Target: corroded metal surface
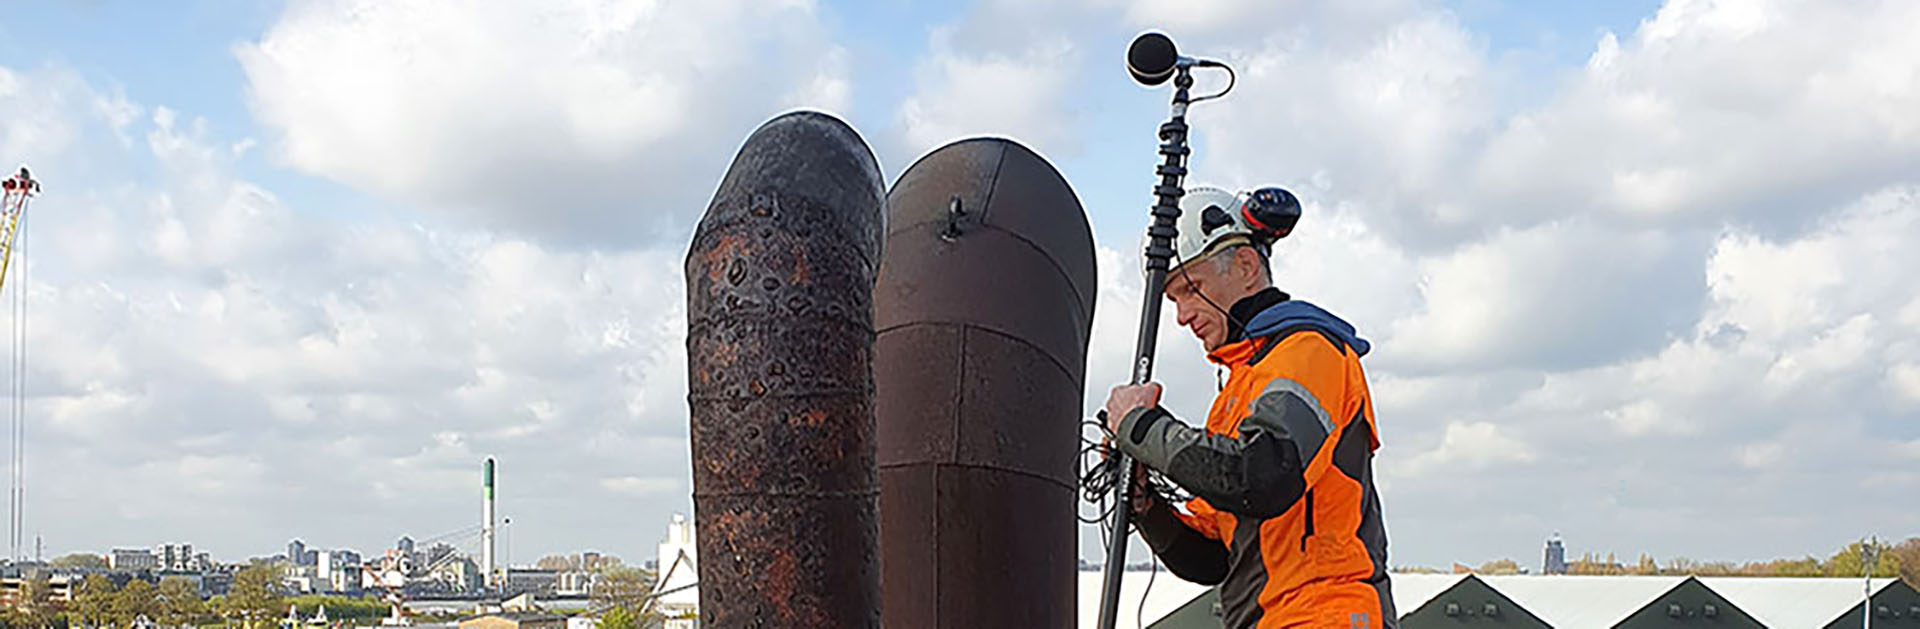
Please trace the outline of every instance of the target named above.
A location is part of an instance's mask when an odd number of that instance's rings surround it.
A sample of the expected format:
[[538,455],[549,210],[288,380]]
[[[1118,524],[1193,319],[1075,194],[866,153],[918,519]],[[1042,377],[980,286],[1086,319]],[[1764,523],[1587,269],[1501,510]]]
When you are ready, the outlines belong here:
[[1013,141],[975,138],[941,147],[908,169],[889,193],[887,251],[874,293],[876,326],[875,365],[881,488],[881,538],[885,624],[890,627],[940,628],[1007,627],[1063,629],[1075,626],[1077,541],[1074,460],[1077,450],[1087,341],[1097,288],[1092,239],[1083,210],[1068,184],[1045,160]]
[[824,113],[800,112],[769,120],[746,141],[714,196],[696,232],[687,258],[689,395],[702,627],[879,627],[878,486],[875,458],[872,364],[873,325],[871,296],[885,223],[882,179],[871,152],[850,127]]

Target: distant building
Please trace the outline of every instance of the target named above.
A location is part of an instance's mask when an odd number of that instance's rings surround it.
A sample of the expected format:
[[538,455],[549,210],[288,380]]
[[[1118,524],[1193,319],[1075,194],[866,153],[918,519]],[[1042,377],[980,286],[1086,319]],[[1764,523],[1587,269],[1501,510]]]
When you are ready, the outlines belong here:
[[178,544],[164,544],[154,548],[153,553],[158,563],[158,569],[163,571],[182,572],[193,572],[202,570],[191,544],[185,543]]
[[283,578],[286,584],[296,591],[302,593],[325,593],[331,585],[331,581],[317,566],[295,566],[288,569]]
[[1542,574],[1549,575],[1564,575],[1568,573],[1564,544],[1558,532],[1547,540],[1544,555]]
[[331,551],[319,551],[310,576],[312,591],[325,592],[332,591],[332,575],[338,562],[337,555]]
[[531,593],[539,595],[551,595],[558,586],[561,572],[553,570],[523,569],[507,568],[504,592],[508,594],[518,594]]
[[455,592],[466,592],[478,590],[481,584],[481,576],[477,565],[470,558],[455,556],[446,556],[434,564],[429,571],[431,579],[442,584],[448,589]]
[[436,543],[424,551],[424,561],[417,562],[426,566],[431,567],[439,564],[443,561],[456,555],[456,549],[449,545],[444,543]]
[[332,592],[356,592],[360,590],[363,582],[363,566],[357,563],[339,565],[329,576]]
[[461,620],[458,625],[460,629],[566,629],[567,620],[561,616],[540,612],[504,612],[500,613],[486,614]]
[[598,573],[581,570],[569,570],[560,572],[552,593],[558,596],[587,596],[598,579]]
[[312,562],[307,560],[308,556],[305,544],[301,540],[295,539],[288,544],[287,558],[289,562],[295,565],[311,565]]
[[22,598],[27,589],[27,581],[34,579],[43,579],[47,582],[48,596],[47,603],[59,606],[72,601],[75,587],[82,579],[80,575],[64,574],[54,574],[50,575],[42,573],[30,576],[0,578],[0,607],[17,609],[23,605]]
[[207,597],[224,596],[230,593],[233,577],[233,573],[216,569],[206,572],[201,576],[200,583],[202,594]]
[[159,561],[152,551],[147,549],[128,549],[114,548],[109,556],[109,568],[118,571],[132,571],[153,570],[159,568]]
[[396,542],[396,548],[402,555],[409,555],[413,553],[415,549],[415,541],[409,536],[403,536]]
[[688,587],[698,582],[697,568],[696,535],[694,524],[681,514],[675,514],[669,525],[665,541],[657,546],[658,592],[672,592],[658,598],[658,607],[667,619],[664,629],[693,629],[697,627],[699,596],[697,587]]

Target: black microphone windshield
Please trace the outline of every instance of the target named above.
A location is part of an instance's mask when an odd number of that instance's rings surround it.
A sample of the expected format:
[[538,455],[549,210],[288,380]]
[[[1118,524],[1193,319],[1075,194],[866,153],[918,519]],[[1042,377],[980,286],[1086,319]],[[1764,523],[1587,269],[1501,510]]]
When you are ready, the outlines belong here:
[[1132,42],[1128,51],[1127,60],[1128,69],[1134,79],[1144,85],[1152,86],[1162,84],[1171,77],[1178,61],[1178,56],[1174,43],[1165,34],[1149,32],[1141,35]]

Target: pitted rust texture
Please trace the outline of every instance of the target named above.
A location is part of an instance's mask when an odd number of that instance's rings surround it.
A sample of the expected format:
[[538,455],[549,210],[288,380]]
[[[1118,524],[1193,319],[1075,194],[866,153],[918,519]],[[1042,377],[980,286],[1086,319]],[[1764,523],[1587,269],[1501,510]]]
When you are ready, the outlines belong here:
[[873,407],[871,295],[884,225],[882,183],[871,153],[855,132],[829,115],[802,111],[768,121],[747,140],[723,180],[697,230],[687,259],[689,400],[702,627],[879,627],[878,498]]
[[1077,531],[1074,462],[1078,447],[1086,348],[1096,289],[1092,237],[1080,204],[1065,180],[1039,156],[1014,142],[976,138],[941,147],[908,169],[889,193],[887,252],[875,290],[877,409],[881,485],[884,621],[889,627],[1025,627],[1064,629],[1076,626]]

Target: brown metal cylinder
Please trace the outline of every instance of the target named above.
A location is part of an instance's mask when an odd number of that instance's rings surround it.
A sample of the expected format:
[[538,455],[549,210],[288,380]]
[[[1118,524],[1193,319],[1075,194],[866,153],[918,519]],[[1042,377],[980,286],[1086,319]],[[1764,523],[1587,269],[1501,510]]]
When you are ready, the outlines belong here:
[[1064,629],[1076,626],[1077,535],[1074,460],[1078,447],[1086,350],[1096,291],[1094,247],[1085,214],[1067,182],[1042,157],[1012,141],[985,138],[960,141],[935,150],[905,171],[889,193],[887,249],[875,290],[875,364],[880,468],[883,619],[888,627],[937,628],[1007,627]]
[[754,627],[878,627],[880,620],[877,494],[872,367],[872,291],[884,228],[884,187],[872,152],[852,128],[825,113],[797,112],[767,122],[747,138],[698,225],[686,262],[689,392],[701,626],[719,629]]

